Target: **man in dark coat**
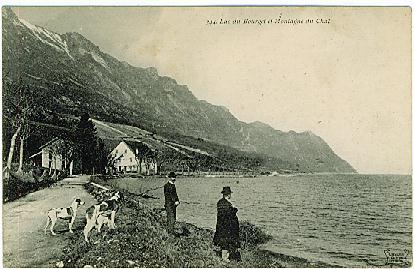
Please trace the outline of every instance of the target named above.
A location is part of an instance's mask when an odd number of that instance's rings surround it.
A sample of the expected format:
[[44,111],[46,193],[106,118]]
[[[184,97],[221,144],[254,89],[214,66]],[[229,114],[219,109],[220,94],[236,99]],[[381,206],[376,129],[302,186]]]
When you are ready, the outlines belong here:
[[179,199],[176,190],[175,184],[176,176],[174,172],[170,172],[168,176],[169,180],[164,186],[165,207],[167,215],[167,231],[170,233],[174,233],[174,227],[176,220],[176,207],[180,204]]
[[224,261],[228,261],[231,259],[240,260],[240,254],[237,249],[240,248],[239,225],[238,218],[236,214],[238,209],[234,207],[230,201],[232,192],[230,187],[223,187],[222,193],[224,197],[220,199],[217,204],[217,218],[216,231],[214,235],[213,243],[221,248],[222,252],[222,257]]

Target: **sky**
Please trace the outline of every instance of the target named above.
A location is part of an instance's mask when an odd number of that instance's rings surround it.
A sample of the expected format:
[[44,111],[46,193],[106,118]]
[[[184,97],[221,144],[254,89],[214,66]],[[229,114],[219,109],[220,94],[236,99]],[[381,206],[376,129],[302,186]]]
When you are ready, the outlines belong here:
[[[279,130],[300,132],[309,130],[323,138],[339,156],[347,161],[360,173],[411,174],[411,12],[409,8],[372,8],[262,7],[140,7],[15,7],[14,11],[21,18],[59,33],[79,32],[98,46],[105,52],[121,60],[140,67],[156,67],[159,74],[173,77],[180,84],[187,85],[196,97],[214,104],[227,107],[239,120],[247,122],[262,121]],[[220,24],[220,20],[230,22],[226,24]],[[295,21],[300,23],[285,23]]]

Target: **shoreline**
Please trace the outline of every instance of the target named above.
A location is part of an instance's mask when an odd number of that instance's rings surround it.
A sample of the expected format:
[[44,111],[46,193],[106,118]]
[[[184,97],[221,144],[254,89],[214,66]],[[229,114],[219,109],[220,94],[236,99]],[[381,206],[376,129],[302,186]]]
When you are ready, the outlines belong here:
[[[169,235],[165,230],[165,211],[161,208],[152,207],[146,204],[146,199],[127,191],[104,186],[114,191],[121,191],[125,198],[117,215],[116,220],[117,229],[109,230],[105,226],[99,235],[95,229],[90,234],[90,245],[83,240],[83,229],[76,230],[61,259],[64,267],[181,267],[205,267],[226,268],[254,267],[259,268],[268,267],[302,267],[339,267],[319,262],[312,262],[305,259],[274,252],[259,248],[263,244],[271,238],[257,227],[252,224],[244,222],[240,222],[241,229],[249,233],[250,243],[241,238],[242,247],[241,251],[242,261],[236,262],[224,263],[218,255],[216,250],[212,243],[212,238],[214,233],[212,229],[198,227],[192,224],[184,222],[177,222],[179,236]],[[88,183],[84,188],[99,201],[103,200],[105,191],[94,185]]]
[[[228,171],[218,172],[213,173],[205,172],[198,172],[191,173],[183,172],[185,173],[177,172],[176,174],[181,177],[186,178],[190,177],[197,178],[246,178],[269,177],[287,177],[300,176],[323,175],[381,175],[383,174],[363,174],[355,172],[307,172],[289,173],[272,173],[268,174],[235,172]],[[166,178],[167,174],[145,175],[139,175],[136,173],[125,173],[123,174],[117,174],[105,176],[107,179],[118,178],[135,178],[139,179],[154,178]],[[101,174],[92,177],[102,178]],[[406,175],[400,174],[394,174],[401,177]],[[389,174],[384,174],[385,175]]]

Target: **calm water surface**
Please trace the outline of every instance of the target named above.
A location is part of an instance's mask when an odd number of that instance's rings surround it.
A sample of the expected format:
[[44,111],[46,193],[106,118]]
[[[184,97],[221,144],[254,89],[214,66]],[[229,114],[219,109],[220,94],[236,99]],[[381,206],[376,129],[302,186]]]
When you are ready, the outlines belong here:
[[[411,176],[375,175],[304,175],[287,177],[231,178],[179,178],[176,184],[178,194],[182,203],[177,210],[177,220],[190,222],[200,226],[214,228],[216,220],[216,203],[221,197],[222,186],[231,186],[233,193],[233,202],[239,209],[239,219],[248,221],[262,227],[273,236],[273,240],[263,247],[276,252],[331,264],[350,267],[382,266],[386,263],[385,248],[399,253],[406,249],[410,251],[409,257],[412,261],[412,211]],[[143,180],[137,179],[117,179],[112,183],[138,193],[145,189],[162,185],[164,180],[160,179]],[[156,206],[163,206],[162,189],[151,192],[162,199],[153,201]]]

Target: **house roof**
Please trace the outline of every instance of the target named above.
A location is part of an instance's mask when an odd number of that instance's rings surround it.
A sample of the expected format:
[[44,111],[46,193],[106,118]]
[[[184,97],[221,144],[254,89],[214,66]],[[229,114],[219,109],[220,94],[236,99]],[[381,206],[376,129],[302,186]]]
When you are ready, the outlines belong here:
[[38,151],[40,152],[34,154],[29,157],[29,159],[30,159],[42,154],[42,151]]
[[112,150],[120,144],[118,143],[124,142],[130,149],[133,153],[135,153],[137,148],[139,152],[149,152],[154,153],[156,150],[153,146],[146,142],[137,139],[129,138],[122,138],[118,139],[116,138],[112,139],[107,138],[101,140],[103,141],[105,146],[110,150]]
[[122,139],[110,138],[105,138],[103,139],[101,138],[102,141],[106,150],[111,151],[116,147],[118,146],[121,141],[122,143]]
[[138,152],[141,152],[145,154],[153,154],[155,151],[151,146],[144,142],[134,139],[124,139],[123,142],[125,142],[130,149],[135,153],[138,148]]
[[124,139],[123,141],[129,146],[135,149],[139,149],[148,150],[154,151],[154,150],[151,145],[143,141],[134,139]]
[[144,145],[150,149],[154,151],[160,149],[162,149],[162,145],[161,143],[150,138],[144,137],[123,137],[122,140],[126,143],[128,144],[129,143],[130,145],[135,147],[137,142]]
[[63,140],[60,138],[56,137],[54,138],[40,147],[39,149],[42,149],[49,146],[59,140]]

